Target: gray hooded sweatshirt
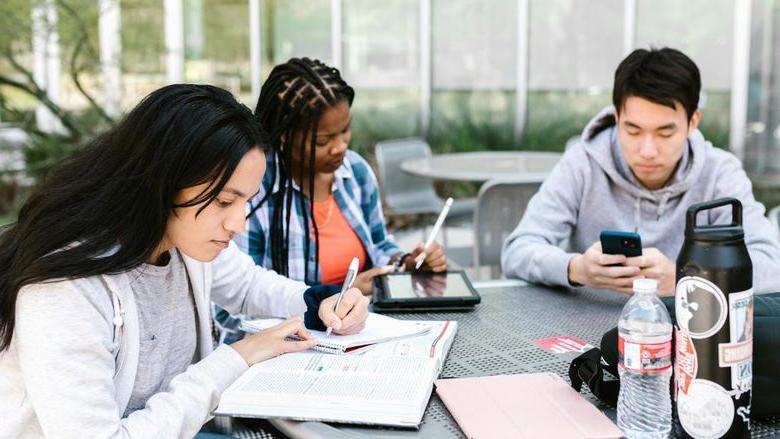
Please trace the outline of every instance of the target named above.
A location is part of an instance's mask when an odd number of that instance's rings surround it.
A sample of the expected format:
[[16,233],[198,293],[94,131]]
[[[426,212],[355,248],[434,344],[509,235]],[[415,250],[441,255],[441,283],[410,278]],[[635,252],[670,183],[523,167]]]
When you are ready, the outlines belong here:
[[[755,293],[780,291],[780,245],[776,231],[764,215],[765,207],[754,199],[751,183],[737,158],[730,153],[712,146],[697,129],[689,135],[687,147],[673,176],[663,188],[650,190],[641,185],[630,170],[620,151],[616,127],[607,128],[588,141],[590,134],[596,122],[606,115],[614,113],[614,107],[608,107],[598,114],[584,129],[581,141],[567,151],[529,203],[521,222],[504,243],[501,257],[502,269],[505,276],[542,284],[571,286],[568,279],[568,263],[574,255],[584,252],[597,241],[601,230],[638,231],[644,248],[655,247],[674,262],[683,243],[686,211],[692,204],[724,197],[734,197],[742,202],[745,239],[752,260],[754,276],[753,284]],[[731,209],[725,206],[699,215],[699,224],[731,223]],[[561,248],[567,239],[570,253]]]

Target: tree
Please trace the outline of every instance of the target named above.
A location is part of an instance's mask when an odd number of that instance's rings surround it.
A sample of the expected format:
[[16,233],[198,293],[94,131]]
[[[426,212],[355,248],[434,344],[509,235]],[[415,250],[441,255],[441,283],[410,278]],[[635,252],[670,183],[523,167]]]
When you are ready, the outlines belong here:
[[[32,140],[25,150],[28,169],[34,173],[45,170],[53,163],[78,148],[82,141],[109,126],[114,122],[91,92],[88,83],[94,83],[98,78],[100,56],[97,49],[98,0],[50,0],[57,12],[56,30],[59,35],[60,56],[64,74],[60,81],[63,86],[73,87],[87,104],[85,108],[73,109],[62,105],[51,98],[44,86],[37,81],[33,72],[32,21],[31,15],[33,8],[42,6],[46,0],[4,0],[0,5],[0,86],[0,111],[4,120],[16,123],[30,135]],[[44,132],[37,127],[33,109],[37,105],[44,105],[64,128],[61,132]]]

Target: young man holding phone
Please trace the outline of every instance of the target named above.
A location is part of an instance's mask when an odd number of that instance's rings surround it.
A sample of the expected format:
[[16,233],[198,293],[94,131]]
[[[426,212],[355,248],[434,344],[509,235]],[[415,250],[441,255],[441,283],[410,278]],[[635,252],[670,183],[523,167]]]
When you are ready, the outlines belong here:
[[[616,69],[613,90],[613,106],[604,109],[585,127],[580,142],[570,148],[529,203],[522,220],[505,242],[502,251],[502,268],[505,276],[548,285],[585,286],[630,293],[633,280],[642,277],[659,279],[659,295],[673,295],[675,287],[675,260],[684,238],[685,214],[688,207],[695,203],[723,197],[733,197],[742,201],[745,238],[753,264],[755,293],[780,290],[780,244],[774,230],[764,215],[765,208],[754,199],[751,184],[739,160],[729,152],[714,147],[697,129],[701,116],[698,103],[701,86],[699,70],[691,59],[673,48],[634,50]],[[598,236],[605,230],[639,233],[643,245],[642,256],[603,253]],[[731,223],[731,210],[726,208],[713,211],[706,220],[699,218],[700,224]],[[567,239],[569,243],[569,253],[558,246]]]

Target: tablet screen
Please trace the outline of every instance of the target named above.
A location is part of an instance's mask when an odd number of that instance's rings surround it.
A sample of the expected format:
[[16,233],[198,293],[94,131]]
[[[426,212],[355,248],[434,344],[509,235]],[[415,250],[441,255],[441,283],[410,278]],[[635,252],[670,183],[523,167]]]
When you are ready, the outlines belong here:
[[460,272],[451,272],[442,274],[424,273],[419,274],[391,275],[387,276],[387,294],[390,298],[397,299],[405,299],[421,297],[472,297],[473,295]]

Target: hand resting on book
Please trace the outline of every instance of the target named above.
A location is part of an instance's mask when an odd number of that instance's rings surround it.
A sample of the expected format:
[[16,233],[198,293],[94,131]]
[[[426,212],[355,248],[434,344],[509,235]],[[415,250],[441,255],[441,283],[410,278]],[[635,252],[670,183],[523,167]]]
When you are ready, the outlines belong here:
[[305,328],[302,317],[297,316],[288,319],[281,323],[258,333],[250,335],[231,345],[247,363],[250,367],[254,364],[280,355],[285,353],[301,351],[314,347],[318,342]]

